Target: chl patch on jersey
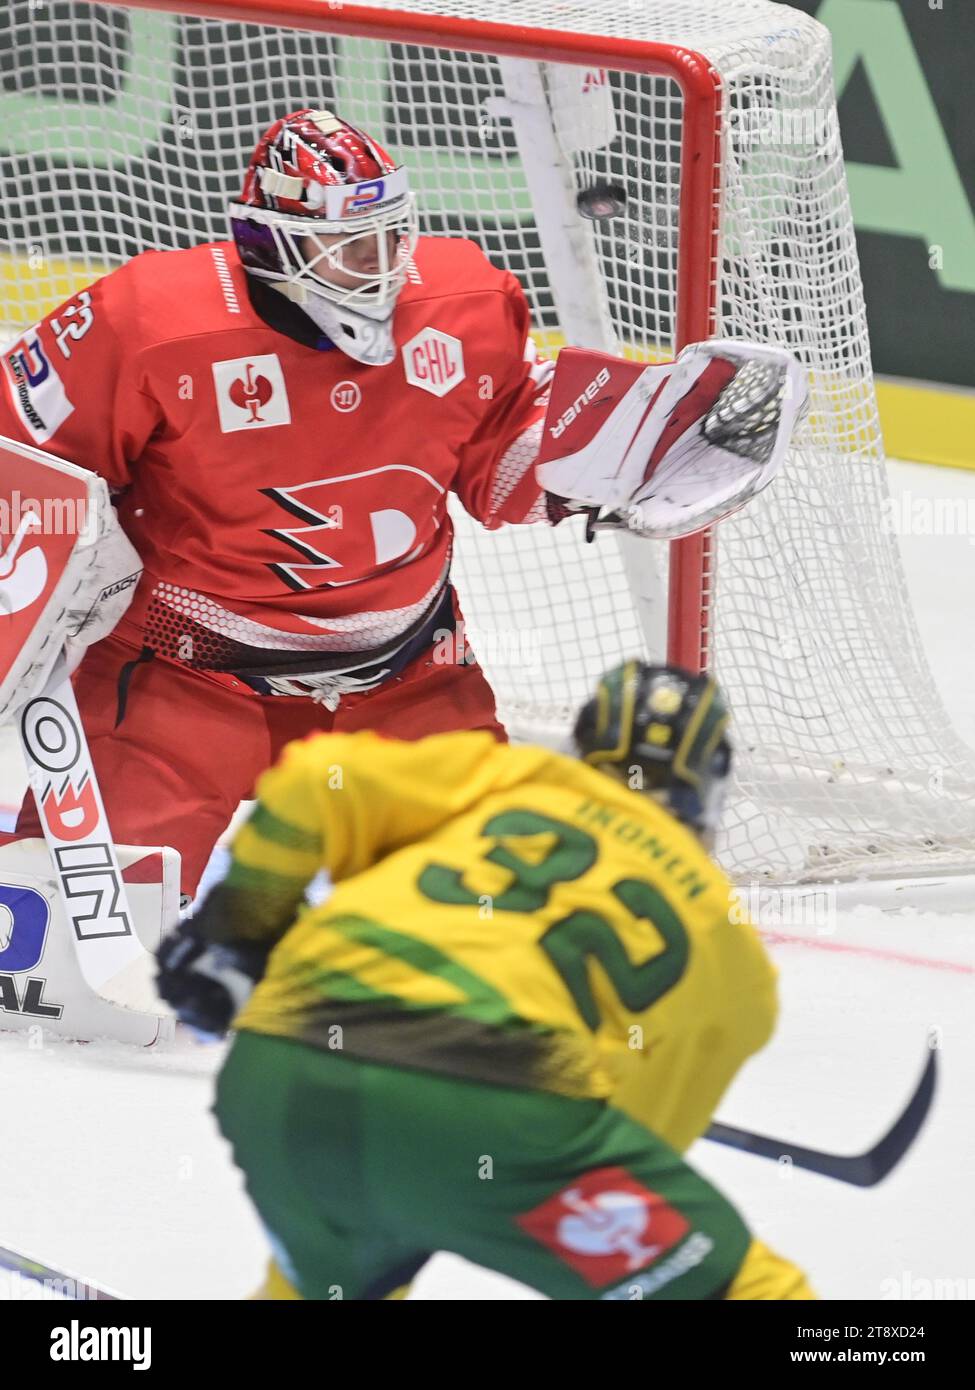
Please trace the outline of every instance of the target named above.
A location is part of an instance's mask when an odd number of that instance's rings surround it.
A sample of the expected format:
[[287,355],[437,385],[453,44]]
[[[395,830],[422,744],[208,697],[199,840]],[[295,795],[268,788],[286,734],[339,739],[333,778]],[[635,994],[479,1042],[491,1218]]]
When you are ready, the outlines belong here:
[[291,424],[290,408],[282,368],[276,353],[215,362],[212,366],[221,431],[225,433]]
[[29,333],[4,354],[4,369],[14,407],[37,445],[48,441],[73,411],[74,407],[65,392],[64,386],[53,365],[47,357],[36,333]]
[[402,347],[402,351],[406,378],[409,384],[420,388],[438,397],[442,397],[464,380],[465,374],[462,344],[459,339],[435,329],[425,328]]

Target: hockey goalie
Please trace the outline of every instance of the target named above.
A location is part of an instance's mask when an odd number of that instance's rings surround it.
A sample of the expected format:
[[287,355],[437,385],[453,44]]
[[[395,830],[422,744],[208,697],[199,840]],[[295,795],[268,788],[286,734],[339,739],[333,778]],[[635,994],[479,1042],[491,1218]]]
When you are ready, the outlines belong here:
[[[576,350],[563,353],[558,369],[536,356],[522,287],[466,239],[420,237],[407,172],[370,138],[329,111],[305,109],[277,121],[260,140],[231,213],[232,241],[139,256],[64,304],[3,352],[0,436],[74,466],[104,479],[114,502],[100,518],[97,548],[55,632],[33,628],[30,644],[10,652],[31,551],[41,541],[28,531],[0,538],[0,722],[13,719],[48,677],[52,648],[66,645],[80,714],[116,842],[178,850],[183,895],[192,895],[218,836],[286,742],[314,731],[369,729],[407,739],[454,730],[485,730],[503,740],[491,689],[476,662],[438,660],[461,616],[450,580],[449,492],[486,528],[518,524],[612,526],[661,537],[692,533],[734,510],[767,484],[779,466],[806,388],[788,353],[736,343],[700,345],[654,368]],[[34,801],[27,797],[12,838],[42,847]]]

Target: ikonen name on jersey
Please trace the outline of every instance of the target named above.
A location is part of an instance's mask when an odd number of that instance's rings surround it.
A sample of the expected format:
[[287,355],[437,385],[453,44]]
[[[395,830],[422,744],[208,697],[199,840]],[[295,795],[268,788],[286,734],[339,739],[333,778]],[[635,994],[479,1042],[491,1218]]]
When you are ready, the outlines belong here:
[[599,372],[561,416],[554,426],[550,426],[550,432],[553,438],[558,439],[569,425],[578,417],[582,410],[609,381],[610,377],[608,369],[603,367]]

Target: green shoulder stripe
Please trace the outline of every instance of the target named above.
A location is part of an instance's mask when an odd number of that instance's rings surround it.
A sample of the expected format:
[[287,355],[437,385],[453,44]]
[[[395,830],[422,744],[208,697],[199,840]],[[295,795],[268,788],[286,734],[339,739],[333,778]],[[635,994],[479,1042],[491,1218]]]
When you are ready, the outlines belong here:
[[293,875],[286,875],[274,870],[246,865],[233,859],[220,886],[263,894],[271,893],[281,896],[294,895],[300,900],[310,876],[307,872]]
[[310,853],[320,853],[323,845],[322,835],[314,831],[308,831],[292,824],[278,816],[262,803],[258,803],[250,817],[249,824],[260,836],[284,848]]
[[444,980],[466,995],[466,1002],[451,1009],[488,1024],[502,1024],[512,1019],[513,1011],[506,997],[481,977],[460,964],[431,944],[402,932],[392,930],[372,920],[353,914],[329,916],[323,925],[384,955],[397,958],[416,970]]

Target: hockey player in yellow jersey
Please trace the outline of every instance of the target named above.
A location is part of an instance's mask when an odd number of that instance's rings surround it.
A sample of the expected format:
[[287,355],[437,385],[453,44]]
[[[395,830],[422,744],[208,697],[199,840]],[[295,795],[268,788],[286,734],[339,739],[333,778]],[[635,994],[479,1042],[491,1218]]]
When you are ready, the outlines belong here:
[[[258,805],[234,840],[229,873],[160,952],[160,990],[184,1020],[209,1032],[238,1031],[218,1084],[217,1114],[276,1252],[267,1297],[378,1298],[394,1296],[434,1251],[446,1249],[563,1299],[800,1299],[813,1297],[801,1272],[757,1241],[733,1207],[680,1156],[705,1129],[730,1079],[772,1033],[776,978],[755,932],[732,911],[731,885],[709,856],[731,760],[723,698],[711,679],[630,661],[606,675],[575,725],[576,759],[538,748],[500,745],[484,733],[449,733],[406,744],[367,733],[317,736],[293,745],[258,784]],[[329,897],[311,906],[305,892],[324,868],[336,886]]]

